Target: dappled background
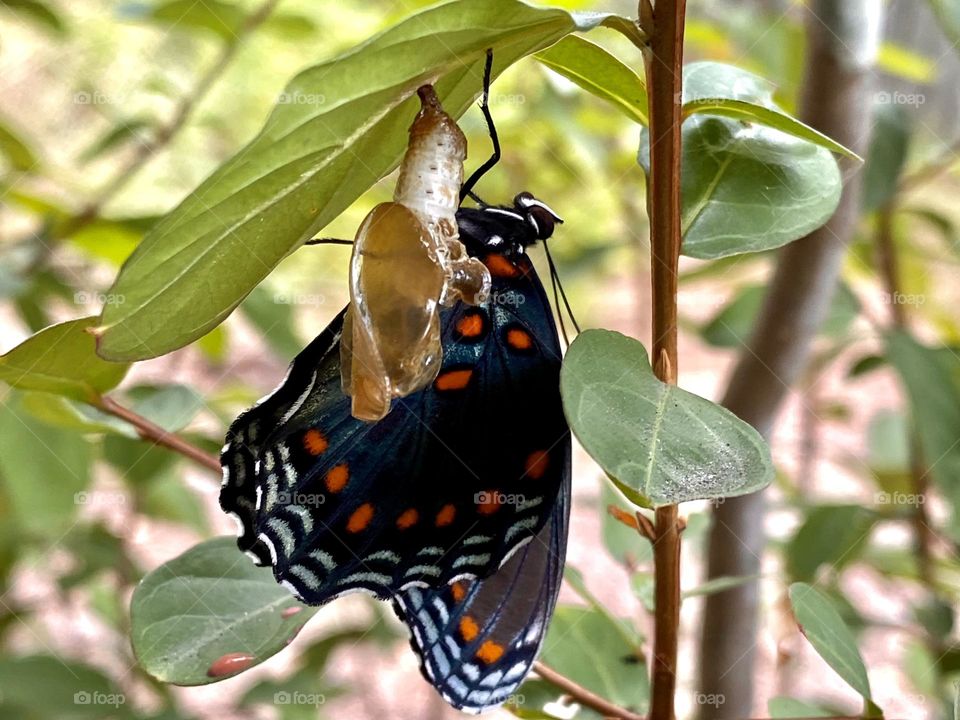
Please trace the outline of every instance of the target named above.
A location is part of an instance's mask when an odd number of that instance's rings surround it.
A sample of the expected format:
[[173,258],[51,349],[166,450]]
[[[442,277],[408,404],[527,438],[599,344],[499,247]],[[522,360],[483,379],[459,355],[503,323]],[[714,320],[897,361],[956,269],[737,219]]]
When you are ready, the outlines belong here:
[[[769,493],[755,715],[765,715],[770,697],[789,696],[848,714],[859,712],[858,699],[806,645],[791,619],[785,592],[791,580],[815,581],[837,601],[860,643],[878,701],[889,717],[946,718],[960,655],[950,644],[960,571],[950,499],[911,476],[905,397],[894,370],[883,360],[880,333],[897,307],[920,339],[957,375],[958,313],[958,194],[960,9],[943,2],[890,2],[876,82],[875,138],[868,164],[862,224],[843,270],[843,286],[802,381],[780,417],[772,446],[779,477]],[[103,305],[124,300],[107,292],[118,268],[153,223],[254,136],[275,103],[310,101],[281,95],[287,80],[304,67],[335,56],[428,3],[282,0],[255,27],[245,19],[262,4],[221,0],[135,2],[0,0],[0,350],[4,352],[49,323],[97,314]],[[206,538],[234,532],[217,507],[217,477],[143,441],[125,424],[50,395],[3,388],[0,417],[0,717],[46,718],[123,716],[176,718],[455,717],[419,675],[403,630],[387,607],[354,595],[322,609],[285,650],[248,674],[203,688],[175,688],[159,684],[138,667],[129,644],[129,600],[143,574]],[[581,327],[611,327],[649,342],[648,240],[642,169],[636,163],[639,126],[529,57],[508,70],[493,86],[490,103],[504,146],[504,159],[476,190],[490,202],[508,202],[517,191],[530,190],[565,217],[551,247]],[[287,363],[344,305],[348,248],[310,246],[289,257],[224,324],[186,349],[134,366],[115,395],[164,427],[216,452],[230,419],[280,381]],[[592,461],[579,451],[574,464],[574,507],[568,561],[583,574],[563,589],[562,602],[587,608],[599,604],[630,625],[608,643],[630,685],[597,672],[588,684],[620,703],[643,711],[652,583],[646,542],[607,517],[606,505],[619,502]],[[716,400],[755,316],[773,256],[763,253],[716,261],[682,260],[680,385]],[[781,106],[795,111],[805,48],[800,10],[787,0],[740,2],[690,0],[686,59],[732,63],[774,81]],[[696,657],[709,505],[686,504],[683,629],[678,715],[685,717],[721,701],[696,688]],[[580,624],[570,612],[545,648],[550,664],[595,666],[583,651],[585,637],[610,630],[598,610]],[[350,238],[371,206],[391,196],[394,177],[389,175],[324,230],[323,235]],[[878,269],[874,240],[888,228],[900,267],[900,286],[891,290]],[[472,108],[460,121],[470,141],[469,170],[490,153],[483,118]],[[634,66],[637,52],[611,31],[590,35]],[[563,7],[635,14],[632,3],[570,1]],[[922,524],[933,558],[917,555],[914,540]],[[84,703],[83,692],[116,699],[116,705]]]

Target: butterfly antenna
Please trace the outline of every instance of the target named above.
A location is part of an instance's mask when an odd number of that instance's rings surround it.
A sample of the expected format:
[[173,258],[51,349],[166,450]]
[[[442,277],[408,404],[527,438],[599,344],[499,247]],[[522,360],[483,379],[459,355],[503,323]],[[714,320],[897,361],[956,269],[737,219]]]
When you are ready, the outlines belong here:
[[580,333],[581,329],[576,319],[567,296],[560,280],[556,265],[553,259],[549,249],[548,243],[544,240],[543,244],[548,263],[550,273],[553,286],[558,315],[561,319],[561,329],[563,330],[564,338],[568,345],[565,329],[563,327],[562,315],[559,298],[557,300],[557,293],[562,298],[563,304],[575,330]]
[[472,193],[472,189],[481,178],[498,163],[501,157],[501,150],[497,131],[489,107],[489,92],[491,81],[493,57],[492,48],[487,50],[484,74],[482,100],[480,107],[486,121],[493,148],[493,152],[490,158],[473,173],[461,188],[460,197],[461,202],[468,196],[476,198]]
[[353,245],[354,241],[335,238],[314,238],[304,242],[304,245],[321,245],[325,244],[336,245]]

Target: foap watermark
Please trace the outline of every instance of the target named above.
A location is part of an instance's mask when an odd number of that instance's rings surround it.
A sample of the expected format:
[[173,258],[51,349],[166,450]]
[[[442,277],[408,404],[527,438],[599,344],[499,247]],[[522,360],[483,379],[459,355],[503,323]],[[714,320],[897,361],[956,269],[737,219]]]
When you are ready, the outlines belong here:
[[896,291],[892,293],[882,293],[882,299],[886,304],[897,305],[905,305],[922,306],[926,300],[926,296],[922,294],[913,294]]
[[121,294],[83,291],[74,292],[74,303],[78,305],[97,305],[95,306],[122,305],[125,301],[125,295]]
[[288,705],[309,706],[318,707],[324,704],[326,699],[324,694],[320,693],[309,693],[298,691],[289,692],[287,691],[279,691],[274,694],[274,705]]
[[523,504],[525,501],[525,496],[518,494],[507,494],[497,491],[481,491],[474,495],[474,503],[481,506],[492,506],[507,505],[514,506]]
[[883,105],[893,105],[919,107],[926,103],[926,96],[921,93],[908,93],[897,91],[880,91],[875,94],[875,103]]
[[325,495],[317,493],[310,493],[292,492],[280,491],[277,496],[277,505],[293,505],[313,507],[317,507],[325,503]]
[[698,693],[700,692],[694,694],[694,701],[696,705],[705,706],[711,706],[717,708],[725,703],[725,695],[718,693]]
[[98,491],[80,491],[74,494],[74,505],[110,507],[121,506],[125,504],[127,500],[126,496],[120,492]]
[[108,706],[116,708],[126,704],[126,698],[124,694],[120,693],[106,693],[99,691],[77,691],[72,698],[75,705],[94,706]]
[[275,304],[290,305],[321,306],[325,304],[326,300],[325,296],[321,294],[299,293],[275,293],[273,300]]
[[90,92],[82,91],[74,94],[73,99],[73,103],[77,105],[116,105],[126,103],[126,96],[120,95],[112,95],[96,91]]
[[526,101],[525,95],[521,94],[501,94],[490,95],[489,100],[489,105],[523,105]]
[[916,507],[926,504],[926,496],[922,494],[906,493],[897,491],[892,493],[886,492],[880,492],[875,494],[875,502],[879,505],[890,505]]
[[278,97],[277,104],[286,105],[322,105],[326,103],[326,98],[324,94],[305,93],[298,91],[288,93],[281,93]]
[[521,293],[513,291],[507,291],[501,292],[497,291],[490,294],[490,300],[491,304],[498,305],[513,306],[518,307],[524,304],[526,300],[525,296]]

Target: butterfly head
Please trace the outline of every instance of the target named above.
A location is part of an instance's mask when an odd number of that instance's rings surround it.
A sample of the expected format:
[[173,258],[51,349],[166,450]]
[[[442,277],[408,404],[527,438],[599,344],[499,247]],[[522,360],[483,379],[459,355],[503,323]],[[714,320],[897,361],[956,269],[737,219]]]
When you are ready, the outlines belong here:
[[557,224],[564,222],[550,207],[527,192],[522,192],[515,197],[512,205],[497,206],[485,205],[478,208],[461,208],[457,215],[460,236],[471,255],[480,256],[493,252],[511,255],[524,252],[527,247],[551,237]]

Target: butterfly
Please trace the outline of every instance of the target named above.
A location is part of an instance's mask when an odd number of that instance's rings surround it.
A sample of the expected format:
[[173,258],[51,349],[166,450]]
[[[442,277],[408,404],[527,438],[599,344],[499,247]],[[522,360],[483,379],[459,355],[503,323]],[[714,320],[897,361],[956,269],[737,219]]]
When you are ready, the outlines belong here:
[[220,504],[237,521],[239,546],[259,565],[270,565],[277,580],[305,603],[319,605],[349,592],[362,591],[390,600],[411,631],[411,643],[427,680],[456,708],[477,712],[504,702],[528,674],[542,642],[560,585],[568,524],[570,485],[570,436],[559,396],[560,346],[549,302],[526,249],[552,235],[558,216],[528,193],[520,193],[511,205],[459,209],[457,215],[460,237],[470,255],[483,261],[492,276],[492,292],[484,303],[472,307],[461,302],[441,312],[442,364],[434,382],[424,389],[393,401],[391,412],[375,424],[354,419],[340,383],[340,350],[344,311],[294,360],[282,385],[231,424],[221,456],[223,475]]

